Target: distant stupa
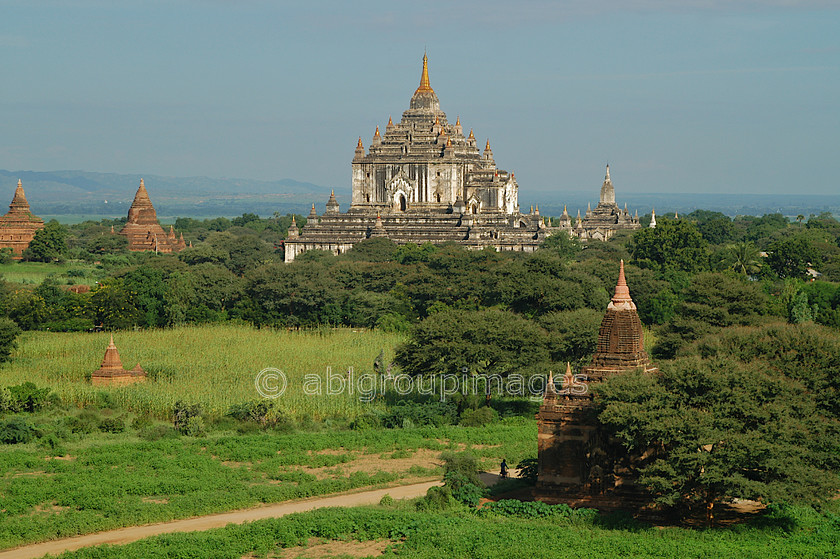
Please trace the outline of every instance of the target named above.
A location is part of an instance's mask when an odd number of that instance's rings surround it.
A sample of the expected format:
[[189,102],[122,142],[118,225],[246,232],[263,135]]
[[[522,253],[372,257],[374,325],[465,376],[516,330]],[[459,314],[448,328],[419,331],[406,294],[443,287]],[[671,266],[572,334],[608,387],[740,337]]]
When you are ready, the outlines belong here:
[[156,213],[142,179],[140,179],[140,185],[128,213],[127,223],[119,233],[127,238],[129,242],[128,250],[133,251],[153,251],[163,253],[179,252],[187,247],[182,235],[179,239],[175,233],[174,228],[170,227],[168,235],[159,224]]
[[9,210],[5,215],[0,217],[0,248],[12,248],[14,259],[20,259],[24,250],[28,247],[34,237],[37,230],[44,228],[44,220],[32,214],[21,183],[19,179]]

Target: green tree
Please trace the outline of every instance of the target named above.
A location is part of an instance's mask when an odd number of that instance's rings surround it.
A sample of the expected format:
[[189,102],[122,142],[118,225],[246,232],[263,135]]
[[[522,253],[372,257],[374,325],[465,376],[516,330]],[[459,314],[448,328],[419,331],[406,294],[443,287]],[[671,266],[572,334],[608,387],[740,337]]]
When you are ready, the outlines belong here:
[[757,274],[760,270],[761,263],[759,252],[753,243],[749,241],[745,241],[728,246],[725,256],[727,267],[740,274],[751,276]]
[[838,457],[834,450],[840,430],[837,423],[819,414],[811,394],[801,385],[766,367],[722,359],[707,361],[692,358],[665,365],[659,375],[632,373],[613,377],[598,389],[597,399],[603,407],[599,419],[634,453],[652,452],[652,457],[638,470],[640,482],[652,492],[656,502],[666,505],[702,506],[711,522],[715,505],[737,498],[773,502],[816,503],[831,498],[840,487],[837,473]]
[[840,377],[837,373],[840,368],[840,338],[829,328],[811,323],[795,324],[773,323],[760,326],[724,329],[702,338],[687,348],[684,354],[713,358],[729,358],[737,360],[745,365],[755,364],[769,370],[775,370],[804,385],[820,407],[820,412],[840,420]]
[[704,335],[729,326],[755,324],[760,316],[766,312],[767,297],[755,283],[725,274],[708,272],[696,275],[691,283],[680,292],[680,301],[676,307],[674,316],[658,331],[657,342],[651,352],[658,358],[673,358],[681,348]]
[[23,251],[22,258],[27,261],[52,262],[61,259],[64,253],[67,249],[66,242],[67,231],[57,220],[52,220],[47,223],[43,229],[38,230],[26,250]]
[[461,375],[465,370],[474,374],[497,374],[503,377],[514,372],[532,370],[548,363],[549,359],[547,333],[532,321],[513,313],[497,310],[466,311],[448,310],[435,313],[413,327],[409,341],[397,347],[396,362],[407,372],[414,375],[445,373]]
[[16,339],[21,332],[20,327],[11,319],[4,317],[0,317],[0,362],[5,362],[9,360],[12,350],[17,346]]
[[125,236],[116,234],[104,233],[92,238],[86,243],[85,248],[88,252],[96,254],[120,252],[128,249],[128,240]]
[[690,272],[695,272],[708,269],[709,259],[706,247],[707,243],[703,238],[694,223],[687,220],[668,220],[664,219],[657,223],[656,229],[641,229],[633,235],[632,252],[635,263],[642,267],[649,267],[659,270],[680,270]]
[[573,362],[591,358],[596,348],[598,335],[603,316],[603,312],[590,309],[577,309],[579,310],[554,312],[543,316],[539,321],[540,325],[547,330],[550,355],[552,360],[558,362]]
[[804,235],[775,242],[771,245],[767,259],[769,267],[781,278],[801,278],[805,276],[808,266],[815,262],[818,256],[811,242]]
[[541,246],[541,248],[552,251],[564,259],[574,259],[577,255],[582,250],[582,246],[579,240],[570,236],[566,231],[557,231],[548,236]]

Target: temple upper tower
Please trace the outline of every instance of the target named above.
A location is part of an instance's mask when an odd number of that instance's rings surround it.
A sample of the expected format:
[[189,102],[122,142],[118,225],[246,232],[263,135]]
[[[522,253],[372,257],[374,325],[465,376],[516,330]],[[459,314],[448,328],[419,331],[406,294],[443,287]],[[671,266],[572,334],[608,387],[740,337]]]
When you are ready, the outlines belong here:
[[389,119],[383,135],[378,125],[367,152],[360,139],[357,144],[352,164],[353,195],[350,212],[367,214],[422,211],[447,212],[465,209],[472,213],[490,213],[509,216],[518,213],[518,186],[512,173],[497,168],[489,147],[482,156],[472,130],[466,138],[459,118],[454,125],[448,122],[446,114],[440,108],[440,101],[430,83],[428,57],[424,54],[420,81],[400,122],[395,124]]
[[606,172],[605,179],[602,185],[600,193],[600,200],[599,205],[611,205],[615,204],[615,191],[610,176],[609,163],[606,166]]
[[428,58],[424,52],[423,65],[420,84],[411,99],[410,106],[411,109],[416,109],[434,111],[440,111],[440,104],[437,96],[430,84],[428,69]]

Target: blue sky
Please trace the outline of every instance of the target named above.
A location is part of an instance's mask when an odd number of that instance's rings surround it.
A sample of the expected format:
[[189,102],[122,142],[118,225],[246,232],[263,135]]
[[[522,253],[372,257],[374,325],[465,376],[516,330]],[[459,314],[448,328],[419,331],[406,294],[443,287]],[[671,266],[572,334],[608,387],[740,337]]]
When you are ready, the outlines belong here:
[[607,160],[620,198],[621,192],[768,193],[838,194],[834,168],[840,146],[840,8],[836,2],[599,0],[567,2],[526,2],[521,6],[496,0],[448,2],[241,1],[0,1],[0,168],[27,170],[77,169],[106,172],[269,179],[292,178],[347,190],[350,183],[350,163],[358,136],[369,145],[375,126],[400,117],[418,83],[424,48],[429,54],[431,82],[452,122],[459,115],[466,130],[472,127],[480,141],[489,137],[498,165],[515,172],[521,188],[536,192],[598,190]]

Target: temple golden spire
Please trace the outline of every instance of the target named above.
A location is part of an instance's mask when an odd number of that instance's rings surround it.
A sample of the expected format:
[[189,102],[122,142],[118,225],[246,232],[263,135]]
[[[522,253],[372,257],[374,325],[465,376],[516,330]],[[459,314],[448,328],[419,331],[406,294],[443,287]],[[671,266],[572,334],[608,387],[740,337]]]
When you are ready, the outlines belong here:
[[422,92],[433,92],[433,89],[431,88],[428,73],[428,60],[426,55],[424,52],[423,63],[423,67],[420,84],[415,93]]
[[389,114],[389,119],[387,127],[388,126],[393,126],[393,124],[391,116]]

